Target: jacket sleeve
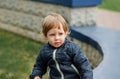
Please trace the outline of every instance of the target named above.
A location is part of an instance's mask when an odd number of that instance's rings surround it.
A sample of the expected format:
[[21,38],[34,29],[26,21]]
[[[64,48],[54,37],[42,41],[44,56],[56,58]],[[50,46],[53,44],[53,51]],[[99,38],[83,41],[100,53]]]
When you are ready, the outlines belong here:
[[41,50],[36,59],[36,61],[33,68],[32,73],[30,76],[30,79],[34,79],[35,76],[39,76],[41,79],[42,77],[46,72],[47,68],[46,60],[45,62],[42,55],[43,54],[43,50],[42,52]]
[[86,56],[82,51],[80,47],[76,45],[75,47],[74,45],[73,52],[74,52],[73,63],[78,70],[80,74],[81,78],[82,79],[93,79],[93,73],[92,68],[90,62],[89,62],[87,57]]

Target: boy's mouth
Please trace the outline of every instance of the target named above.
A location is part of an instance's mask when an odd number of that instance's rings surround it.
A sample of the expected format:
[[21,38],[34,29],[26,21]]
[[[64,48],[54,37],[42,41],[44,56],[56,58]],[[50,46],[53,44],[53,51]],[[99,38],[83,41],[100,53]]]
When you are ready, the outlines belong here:
[[60,43],[62,42],[56,42],[53,44],[58,45],[62,44]]

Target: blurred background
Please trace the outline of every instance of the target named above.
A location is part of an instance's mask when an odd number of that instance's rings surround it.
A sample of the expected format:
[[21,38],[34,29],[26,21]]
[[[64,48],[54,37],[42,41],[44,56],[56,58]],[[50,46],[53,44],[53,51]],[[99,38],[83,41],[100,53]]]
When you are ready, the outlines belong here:
[[[44,39],[39,35],[40,33],[40,28],[35,26],[39,26],[41,25],[40,22],[43,18],[39,18],[40,14],[42,15],[41,11],[40,11],[43,5],[43,4],[39,2],[35,2],[28,0],[0,0],[0,79],[28,79],[35,61],[35,59],[38,53],[40,48],[43,44],[44,43]],[[96,22],[95,24],[99,27],[106,27],[114,29],[120,30],[120,0],[102,0],[102,3],[94,8],[96,8],[96,16],[95,20]],[[45,11],[47,12],[48,11],[53,12],[50,10],[48,10],[54,6],[52,6],[48,8],[47,7]],[[63,16],[67,18],[67,22],[69,23],[69,17]],[[93,67],[93,68],[97,66],[95,63],[91,63],[94,64]],[[62,7],[58,5],[59,9]],[[64,11],[60,12],[61,13],[65,13]],[[18,26],[22,27],[22,29],[18,27]],[[29,7],[25,9],[24,7]],[[12,26],[17,26],[15,27],[10,27]],[[102,59],[97,62],[99,62],[103,59],[101,58]],[[22,9],[23,13],[21,11]],[[42,16],[45,17],[45,15]],[[28,30],[28,31],[26,30],[27,28]],[[92,59],[91,59],[92,61],[94,60]],[[20,5],[23,4],[22,6]],[[30,5],[25,5],[28,4]],[[40,5],[42,6],[37,6]],[[84,21],[83,24],[84,26]],[[49,5],[48,3],[47,5]],[[27,16],[27,20],[26,18]],[[93,23],[92,25],[94,25]],[[32,33],[31,31],[32,29]],[[47,79],[47,77],[45,78]],[[32,6],[34,7],[31,7]],[[37,10],[38,9],[40,10]],[[13,12],[10,12],[11,11]],[[68,12],[69,14],[69,11]],[[31,27],[32,26],[34,27]],[[40,40],[42,41],[39,41]],[[86,48],[85,49],[86,51]]]

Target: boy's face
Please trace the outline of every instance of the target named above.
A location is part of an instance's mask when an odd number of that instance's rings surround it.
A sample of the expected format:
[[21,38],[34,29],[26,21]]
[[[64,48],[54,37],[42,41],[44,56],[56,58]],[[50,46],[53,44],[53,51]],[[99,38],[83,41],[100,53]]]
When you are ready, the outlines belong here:
[[64,42],[67,35],[66,31],[65,33],[61,24],[60,28],[53,28],[48,31],[47,35],[47,39],[49,43],[50,44],[55,47],[56,47],[56,48],[61,46]]

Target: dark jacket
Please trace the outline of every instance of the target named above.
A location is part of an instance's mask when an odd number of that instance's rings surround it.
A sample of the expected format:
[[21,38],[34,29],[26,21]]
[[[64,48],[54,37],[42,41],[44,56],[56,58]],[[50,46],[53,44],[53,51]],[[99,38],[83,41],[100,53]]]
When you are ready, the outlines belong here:
[[33,69],[31,76],[30,74],[30,79],[34,79],[35,76],[40,76],[42,79],[42,77],[46,72],[48,66],[50,70],[49,71],[49,75],[50,79],[93,79],[93,73],[89,62],[87,58],[83,52],[81,51],[80,47],[71,41],[67,39],[66,39],[63,45],[58,48],[55,48],[49,44],[45,44],[41,49],[39,54],[36,60],[36,62]]

